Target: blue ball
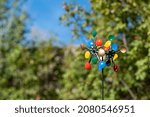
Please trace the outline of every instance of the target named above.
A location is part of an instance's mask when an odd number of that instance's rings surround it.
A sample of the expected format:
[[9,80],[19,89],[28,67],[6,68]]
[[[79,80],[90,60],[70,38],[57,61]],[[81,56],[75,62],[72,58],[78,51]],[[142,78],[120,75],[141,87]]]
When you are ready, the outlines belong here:
[[111,49],[115,51],[119,50],[118,49],[118,44],[115,43],[111,45]]
[[92,48],[94,46],[94,42],[91,40],[89,40],[87,44],[88,48]]
[[106,66],[106,62],[104,61],[100,61],[98,65],[98,70],[100,71]]

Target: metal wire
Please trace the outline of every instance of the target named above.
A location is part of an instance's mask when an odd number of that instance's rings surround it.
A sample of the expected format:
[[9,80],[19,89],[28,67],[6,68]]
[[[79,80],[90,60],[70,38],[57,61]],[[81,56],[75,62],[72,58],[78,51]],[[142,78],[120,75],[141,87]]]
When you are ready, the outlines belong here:
[[103,70],[105,69],[102,69],[102,89],[101,87],[102,91],[102,100],[104,100],[104,75]]
[[[104,100],[104,67],[102,70],[102,79],[101,81],[102,83],[101,89],[102,93],[101,91],[102,96],[102,100]],[[103,62],[103,58],[102,56],[102,60]]]

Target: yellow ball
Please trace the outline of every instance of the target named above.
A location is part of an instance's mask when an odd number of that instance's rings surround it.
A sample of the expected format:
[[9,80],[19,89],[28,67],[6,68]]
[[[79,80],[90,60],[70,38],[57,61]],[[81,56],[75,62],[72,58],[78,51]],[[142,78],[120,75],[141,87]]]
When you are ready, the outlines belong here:
[[118,54],[115,54],[113,58],[113,60],[116,60],[118,58]]
[[110,48],[111,42],[112,41],[107,41],[104,45],[104,47],[108,48],[109,46]]
[[86,51],[85,53],[85,57],[86,59],[90,58],[91,55],[89,51]]

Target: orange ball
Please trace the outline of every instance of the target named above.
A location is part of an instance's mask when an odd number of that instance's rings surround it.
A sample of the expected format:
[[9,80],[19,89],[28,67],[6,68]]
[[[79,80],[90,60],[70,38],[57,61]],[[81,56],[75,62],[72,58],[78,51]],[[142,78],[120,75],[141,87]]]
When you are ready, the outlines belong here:
[[109,47],[105,47],[104,45],[104,50],[107,51],[111,48]]

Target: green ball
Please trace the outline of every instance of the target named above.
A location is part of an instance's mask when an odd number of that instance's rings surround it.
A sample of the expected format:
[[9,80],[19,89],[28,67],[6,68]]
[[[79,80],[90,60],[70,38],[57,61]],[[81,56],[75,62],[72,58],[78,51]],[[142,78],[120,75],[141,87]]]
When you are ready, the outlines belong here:
[[108,38],[108,40],[112,41],[115,40],[115,36],[113,35],[109,35]]
[[92,57],[92,61],[91,59],[92,63],[92,64],[96,64],[98,60],[97,57]]
[[96,30],[93,30],[92,32],[92,36],[95,37],[97,34]]

